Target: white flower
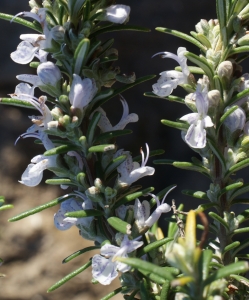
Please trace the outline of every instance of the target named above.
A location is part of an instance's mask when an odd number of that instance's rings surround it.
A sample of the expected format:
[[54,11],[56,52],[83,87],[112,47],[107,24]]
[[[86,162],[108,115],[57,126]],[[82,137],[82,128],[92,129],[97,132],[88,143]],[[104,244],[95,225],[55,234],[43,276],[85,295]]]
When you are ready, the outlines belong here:
[[70,228],[75,225],[82,225],[85,227],[89,227],[94,217],[77,218],[75,217],[65,217],[66,212],[71,212],[89,209],[93,209],[92,203],[85,195],[79,192],[75,192],[75,195],[83,199],[85,201],[82,203],[78,201],[77,201],[73,198],[71,198],[61,203],[61,207],[60,208],[56,214],[54,214],[54,223],[56,228],[60,230],[66,230]]
[[96,94],[98,90],[94,79],[87,78],[83,79],[78,75],[77,74],[73,74],[73,79],[72,84],[70,90],[69,97],[71,105],[75,108],[83,109],[86,105],[87,106]]
[[128,151],[123,151],[122,149],[116,152],[115,157],[117,157],[124,154],[128,156],[127,157],[125,161],[118,166],[117,170],[120,175],[118,179],[118,184],[122,186],[128,186],[145,176],[149,176],[154,174],[155,170],[154,168],[146,166],[149,156],[149,148],[147,144],[146,143],[147,154],[145,159],[142,149],[140,149],[140,152],[142,156],[142,160],[141,167],[138,162],[133,162],[132,157]]
[[203,91],[201,91],[201,87],[198,83],[197,89],[195,95],[196,99],[196,103],[197,113],[191,113],[186,115],[179,119],[187,122],[191,125],[188,129],[187,133],[184,138],[186,142],[190,147],[195,148],[204,148],[206,145],[206,132],[205,128],[214,126],[214,125],[211,119],[207,114],[208,110],[208,97],[206,89]]
[[153,57],[160,54],[162,58],[171,58],[177,61],[181,67],[182,68],[182,72],[176,71],[175,70],[167,71],[160,73],[161,76],[157,82],[157,83],[152,86],[153,90],[153,93],[161,97],[165,97],[171,94],[173,90],[178,86],[176,85],[184,84],[188,83],[188,77],[190,73],[188,68],[187,65],[187,59],[184,55],[184,53],[188,51],[183,47],[179,47],[177,51],[177,55],[174,54],[169,52],[163,52],[155,54]]
[[[18,45],[17,50],[11,53],[10,56],[13,61],[20,64],[27,64],[31,62],[34,58],[35,57],[37,57],[41,62],[46,61],[47,53],[44,51],[39,49],[39,46],[34,46],[29,42],[25,40]],[[35,35],[34,40],[38,37],[38,35]]]
[[22,12],[18,14],[14,17],[21,16],[28,17],[32,18],[40,23],[43,29],[43,34],[22,34],[20,37],[21,40],[23,40],[18,46],[16,51],[12,52],[10,56],[11,56],[12,60],[20,64],[26,64],[32,61],[34,57],[37,57],[41,62],[45,62],[47,57],[48,53],[41,49],[46,49],[52,47],[52,33],[49,29],[46,20],[46,9],[40,8],[37,13],[27,12]]
[[115,261],[115,257],[128,257],[127,254],[132,252],[143,245],[143,241],[129,240],[128,235],[124,235],[124,237],[120,247],[115,246],[108,244],[102,246],[100,251],[101,255],[94,255],[92,261],[92,274],[93,278],[102,284],[107,285],[111,283],[118,275],[118,271],[125,272],[129,271],[131,267],[123,263]]
[[125,5],[112,5],[106,8],[107,9],[97,11],[97,13],[101,11],[103,11],[103,14],[98,18],[101,20],[108,21],[121,24],[127,22],[129,18],[130,11],[130,7]]
[[123,97],[120,98],[123,108],[123,114],[119,123],[114,126],[112,126],[109,120],[106,116],[106,115],[105,111],[101,108],[98,108],[97,111],[99,111],[101,113],[101,117],[98,123],[98,125],[100,128],[102,132],[112,131],[117,130],[123,130],[127,124],[133,122],[137,122],[138,120],[138,115],[134,113],[130,114],[129,113],[129,109],[128,105],[126,101]]
[[40,64],[37,69],[37,75],[24,74],[18,75],[15,77],[19,80],[27,82],[31,84],[35,87],[42,87],[48,85],[54,88],[55,89],[59,89],[60,81],[62,77],[60,70],[54,63],[50,62],[45,62],[41,64]]
[[[22,175],[20,183],[21,183],[27,186],[32,187],[38,185],[41,181],[43,176],[43,172],[45,169],[49,169],[51,167],[55,167],[56,165],[56,161],[57,155],[50,156],[38,155],[31,160],[31,164],[28,165],[28,166]],[[47,134],[42,131],[37,132],[39,133],[26,133],[19,137],[22,138],[33,137],[41,140],[43,144],[47,151],[48,150],[54,148],[53,144],[48,137]]]
[[33,96],[34,92],[34,88],[29,85],[25,83],[21,83],[16,86],[15,93],[10,95],[12,98],[16,98],[20,100],[24,100],[28,102],[34,106],[41,114],[43,116],[30,116],[30,118],[34,124],[26,131],[30,133],[39,130],[44,129],[48,129],[50,128],[49,124],[53,122],[52,119],[53,121],[52,115],[49,109],[45,103],[48,97],[44,96],[39,97],[39,99]]
[[160,217],[162,213],[166,213],[170,211],[171,210],[171,206],[164,202],[169,192],[177,186],[174,186],[166,193],[163,199],[161,205],[158,198],[158,197],[152,194],[148,194],[150,195],[155,199],[157,203],[157,207],[150,217],[150,206],[149,202],[145,200],[141,203],[138,198],[135,200],[134,211],[134,217],[139,228],[142,229],[145,227],[149,227],[149,228],[154,225],[153,224],[157,222]]

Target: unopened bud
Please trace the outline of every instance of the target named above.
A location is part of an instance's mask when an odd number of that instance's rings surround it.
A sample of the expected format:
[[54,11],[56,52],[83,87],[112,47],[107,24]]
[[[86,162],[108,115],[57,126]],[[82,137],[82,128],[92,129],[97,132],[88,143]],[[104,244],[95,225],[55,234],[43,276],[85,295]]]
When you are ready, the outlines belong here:
[[93,186],[89,188],[85,191],[85,193],[90,200],[94,202],[104,203],[104,198],[100,190],[97,188]]
[[99,189],[100,191],[104,192],[105,188],[105,185],[104,187],[103,183],[100,178],[96,178],[94,181],[94,183],[95,187]]
[[97,13],[102,11],[103,13],[102,15],[98,17],[100,20],[113,22],[114,23],[122,24],[128,21],[129,20],[130,8],[129,6],[123,5],[111,5],[105,9],[97,11]]
[[40,64],[37,69],[37,73],[42,82],[46,85],[50,85],[51,86],[56,87],[62,76],[60,70],[54,63],[50,62],[46,62],[41,64]]
[[221,98],[220,91],[218,90],[212,90],[208,92],[208,100],[210,109],[212,107],[218,108],[219,104]]
[[229,61],[223,61],[218,67],[218,75],[222,80],[222,78],[226,78],[226,79],[230,80],[231,77],[233,72],[233,66],[231,62]]
[[[241,108],[239,107],[233,112],[225,119],[224,124],[228,130],[232,133],[238,130],[240,130],[241,131],[244,127],[246,119],[246,116],[244,110]],[[227,107],[225,110],[225,112],[229,109],[232,107]]]

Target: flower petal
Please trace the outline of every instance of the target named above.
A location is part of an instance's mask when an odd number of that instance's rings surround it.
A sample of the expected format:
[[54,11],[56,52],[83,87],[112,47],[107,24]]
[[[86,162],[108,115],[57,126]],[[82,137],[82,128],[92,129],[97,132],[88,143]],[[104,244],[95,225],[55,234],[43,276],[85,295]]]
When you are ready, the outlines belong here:
[[95,280],[104,285],[109,285],[118,275],[118,273],[116,269],[116,263],[111,260],[112,259],[107,259],[103,257],[100,255],[94,255],[92,259],[92,275]]

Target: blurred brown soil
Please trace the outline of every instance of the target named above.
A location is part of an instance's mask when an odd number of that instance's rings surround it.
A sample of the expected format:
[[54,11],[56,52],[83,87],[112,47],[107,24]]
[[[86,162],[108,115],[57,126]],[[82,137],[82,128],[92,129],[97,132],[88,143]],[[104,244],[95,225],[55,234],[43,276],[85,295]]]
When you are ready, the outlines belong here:
[[[39,148],[36,154],[44,152],[38,145],[32,145],[34,141],[20,141],[17,146],[13,146],[15,139],[30,126],[29,120],[15,108],[0,107],[1,118],[0,123],[1,132],[0,137],[0,195],[4,195],[7,203],[15,205],[13,209],[0,212],[0,256],[5,262],[0,268],[0,273],[4,273],[6,277],[0,279],[0,300],[85,300],[100,299],[119,286],[118,279],[110,286],[95,285],[91,284],[91,268],[89,268],[52,293],[46,293],[47,289],[66,275],[85,264],[96,252],[92,251],[77,258],[66,264],[62,264],[63,259],[74,252],[88,246],[93,245],[92,241],[86,241],[81,238],[76,227],[64,232],[57,230],[53,223],[53,215],[59,207],[52,208],[16,222],[8,223],[8,218],[54,199],[64,192],[55,187],[42,184],[31,189],[17,182],[32,157],[31,149]],[[112,298],[113,300],[123,299],[121,294]],[[21,148],[23,144],[25,148]]]

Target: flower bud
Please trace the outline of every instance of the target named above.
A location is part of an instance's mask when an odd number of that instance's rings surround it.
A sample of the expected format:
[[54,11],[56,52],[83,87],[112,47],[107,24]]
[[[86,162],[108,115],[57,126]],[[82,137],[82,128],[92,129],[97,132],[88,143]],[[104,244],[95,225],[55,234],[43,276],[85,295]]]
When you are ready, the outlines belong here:
[[96,178],[94,181],[94,186],[100,190],[102,192],[104,192],[105,189],[105,185],[104,187],[103,183],[100,178]]
[[208,96],[209,108],[213,107],[216,108],[220,105],[219,104],[221,98],[220,91],[218,90],[212,90],[208,92]]
[[223,61],[218,67],[218,75],[221,79],[223,78],[227,78],[229,81],[231,77],[233,72],[233,66],[231,62],[229,61]]
[[[238,130],[241,131],[244,127],[246,119],[246,116],[244,110],[241,108],[239,107],[225,119],[224,124],[228,130],[232,133]],[[231,108],[232,107],[227,107],[225,110],[225,112]]]
[[60,70],[54,63],[50,62],[45,62],[41,64],[40,64],[37,69],[37,73],[42,82],[46,85],[49,85],[55,87],[57,86],[58,82],[60,82],[60,81],[62,77]]

